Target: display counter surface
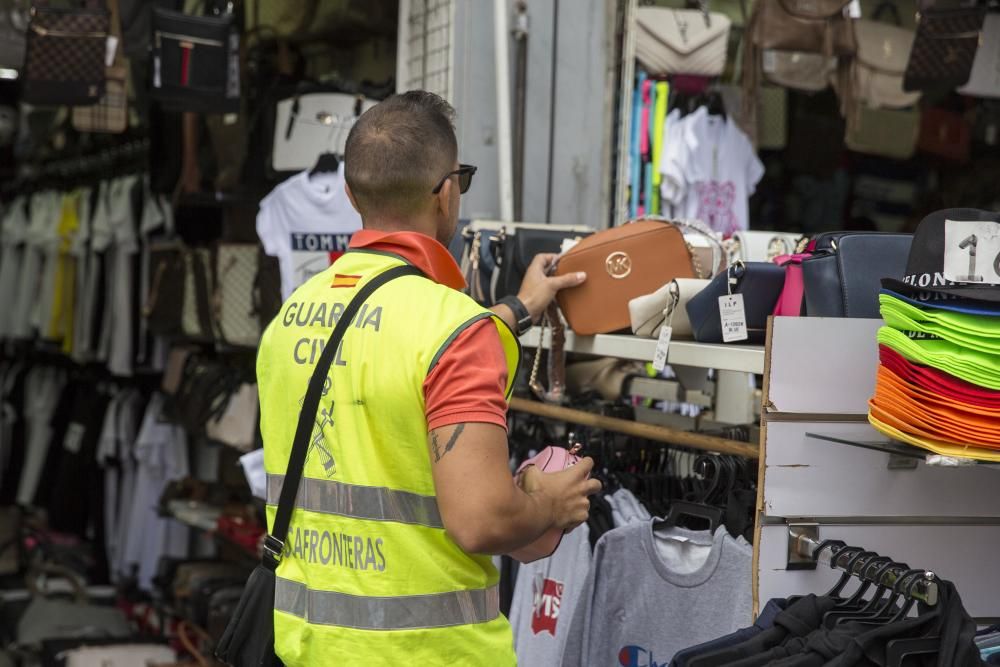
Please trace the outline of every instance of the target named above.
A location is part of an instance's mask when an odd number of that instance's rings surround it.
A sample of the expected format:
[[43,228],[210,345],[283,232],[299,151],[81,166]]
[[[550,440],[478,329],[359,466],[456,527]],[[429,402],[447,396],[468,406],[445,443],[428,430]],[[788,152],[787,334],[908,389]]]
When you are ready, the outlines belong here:
[[[706,344],[690,341],[671,341],[668,353],[668,363],[674,365],[763,374],[764,369],[764,347],[749,345]],[[652,361],[657,341],[628,335],[609,335],[579,336],[567,330],[565,352],[612,357],[647,362]],[[522,346],[535,348],[539,345],[540,327],[534,327],[521,338]],[[549,346],[549,332],[546,332],[545,347]]]

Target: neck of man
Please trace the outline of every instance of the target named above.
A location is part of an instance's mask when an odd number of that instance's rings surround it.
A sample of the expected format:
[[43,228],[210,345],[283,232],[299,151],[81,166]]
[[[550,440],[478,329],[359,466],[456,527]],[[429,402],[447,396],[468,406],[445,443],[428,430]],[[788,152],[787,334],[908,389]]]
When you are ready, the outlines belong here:
[[414,232],[421,233],[444,243],[439,237],[438,223],[432,216],[414,216],[405,218],[385,217],[368,217],[363,220],[363,228],[384,232]]

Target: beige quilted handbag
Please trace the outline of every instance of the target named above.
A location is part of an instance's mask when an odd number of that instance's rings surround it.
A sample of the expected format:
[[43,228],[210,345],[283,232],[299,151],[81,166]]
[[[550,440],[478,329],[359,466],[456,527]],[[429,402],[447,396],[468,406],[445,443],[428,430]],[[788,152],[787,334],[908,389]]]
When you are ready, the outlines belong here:
[[725,69],[731,21],[726,15],[714,12],[703,13],[697,10],[685,10],[656,7],[640,7],[637,12],[637,29],[636,58],[653,74],[686,74],[712,77],[721,75]]

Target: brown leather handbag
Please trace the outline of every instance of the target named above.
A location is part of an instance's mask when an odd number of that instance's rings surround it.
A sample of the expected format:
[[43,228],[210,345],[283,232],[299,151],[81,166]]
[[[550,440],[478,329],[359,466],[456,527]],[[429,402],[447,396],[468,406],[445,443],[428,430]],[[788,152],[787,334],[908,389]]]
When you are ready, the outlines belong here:
[[560,308],[570,327],[576,334],[587,335],[612,332],[631,327],[628,302],[632,299],[655,291],[675,278],[696,278],[692,253],[679,226],[667,222],[651,220],[637,220],[618,227],[598,232],[583,240],[560,258],[556,274],[561,275],[581,271],[587,272],[587,279],[582,285],[561,291],[557,297]]
[[842,14],[850,0],[767,0],[756,4],[752,32],[753,43],[759,48],[816,53],[827,55],[850,56],[856,51],[852,22]]

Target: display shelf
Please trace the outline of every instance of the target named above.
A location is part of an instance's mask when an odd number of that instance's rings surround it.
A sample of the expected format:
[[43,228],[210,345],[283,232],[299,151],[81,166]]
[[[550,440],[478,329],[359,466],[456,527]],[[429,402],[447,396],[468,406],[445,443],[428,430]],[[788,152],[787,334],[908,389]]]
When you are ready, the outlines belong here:
[[[924,461],[932,452],[898,441],[890,439],[868,440],[849,438],[841,436],[808,432],[806,436],[813,439],[878,451],[882,451],[894,455]],[[1000,464],[983,461],[975,461],[976,465],[992,467],[1000,467]]]
[[[762,374],[764,370],[764,350],[763,346],[741,345],[709,344],[688,341],[671,341],[668,353],[668,364],[675,365]],[[652,361],[657,341],[628,335],[601,334],[593,336],[579,336],[567,329],[565,352],[603,356],[646,362]],[[539,346],[540,327],[534,327],[521,338],[521,344],[526,347],[534,348]],[[544,344],[547,348],[550,343],[550,332],[546,331]]]

